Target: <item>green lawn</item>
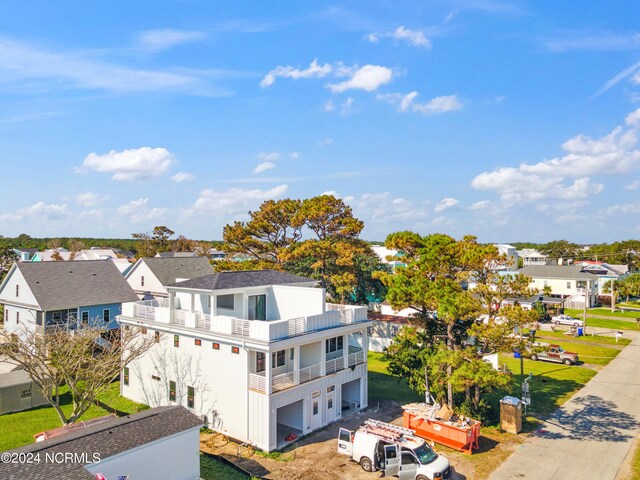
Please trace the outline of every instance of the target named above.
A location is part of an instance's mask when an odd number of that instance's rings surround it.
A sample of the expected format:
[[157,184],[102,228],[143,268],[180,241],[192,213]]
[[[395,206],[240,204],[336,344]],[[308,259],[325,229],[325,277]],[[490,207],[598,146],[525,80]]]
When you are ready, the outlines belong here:
[[639,445],[636,449],[632,463],[632,470],[631,479],[629,480],[640,480],[640,447]]
[[[0,451],[6,450],[33,443],[35,434],[61,426],[61,421],[52,406],[43,406],[25,411],[0,415]],[[98,397],[100,401],[113,408],[128,413],[133,413],[149,408],[144,405],[136,403],[119,396],[119,382],[113,382],[105,392]],[[94,405],[81,418],[85,420],[109,414],[110,412]],[[68,414],[72,411],[71,398],[65,386],[61,400],[63,411]]]
[[576,343],[567,342],[560,340],[556,340],[540,339],[541,342],[556,344],[568,351],[578,354],[580,360],[586,363],[602,365],[606,365],[621,352],[620,350],[594,345],[587,345]]
[[[528,409],[528,413],[534,413],[537,417],[549,415],[571,397],[574,393],[588,382],[598,372],[577,366],[567,366],[560,364],[524,359],[524,371],[527,377],[531,371],[533,375],[530,385],[531,399],[532,403]],[[512,395],[521,397],[520,359],[514,359],[512,355],[500,354],[500,363],[505,364],[514,374],[512,388]]]
[[237,470],[211,457],[201,454],[200,457],[200,478],[204,480],[246,480],[250,478]]
[[[589,318],[590,315],[595,315],[615,317],[632,319],[634,320],[640,317],[640,312],[625,312],[617,311],[612,313],[610,308],[591,308],[587,310],[587,317]],[[582,318],[584,311],[576,309],[565,309],[565,313],[574,317],[578,318]]]
[[[620,338],[617,343],[615,337],[611,336],[597,335],[585,335],[578,337],[568,337],[584,342],[604,344],[615,344],[623,346],[628,344],[632,341],[626,338]],[[568,336],[560,331],[537,330],[536,338],[545,337],[551,337],[566,340]],[[553,341],[549,339],[543,340],[548,343],[553,343]]]
[[640,327],[634,322],[627,321],[621,320],[612,320],[593,318],[587,317],[587,330],[589,326],[595,327],[606,328],[614,330],[623,330],[640,331]]
[[425,399],[413,391],[409,388],[405,380],[399,380],[388,373],[387,368],[388,361],[383,353],[372,352],[368,351],[368,391],[371,405],[373,400],[393,400],[402,403],[407,403],[419,401],[423,401]]

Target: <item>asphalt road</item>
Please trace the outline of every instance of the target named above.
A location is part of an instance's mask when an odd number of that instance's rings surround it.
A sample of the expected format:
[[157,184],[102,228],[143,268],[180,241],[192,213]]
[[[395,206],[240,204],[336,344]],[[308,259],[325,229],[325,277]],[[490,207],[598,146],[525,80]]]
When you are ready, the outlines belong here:
[[545,479],[552,480],[585,479],[614,480],[629,453],[640,430],[640,335],[635,335],[633,341],[608,365],[549,418],[536,433],[519,447],[491,476],[490,480],[523,479]]

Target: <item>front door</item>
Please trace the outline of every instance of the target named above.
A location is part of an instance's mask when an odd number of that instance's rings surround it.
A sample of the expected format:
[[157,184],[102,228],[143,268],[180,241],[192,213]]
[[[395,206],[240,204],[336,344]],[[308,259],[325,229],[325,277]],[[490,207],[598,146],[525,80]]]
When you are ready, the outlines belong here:
[[340,428],[339,432],[338,445],[338,453],[347,455],[351,456],[352,454],[353,445],[352,440],[353,432],[350,431],[344,428]]
[[321,423],[320,402],[320,397],[316,397],[311,399],[311,429],[314,430],[320,427]]
[[417,474],[418,464],[417,460],[415,456],[409,452],[401,452],[401,462],[399,470],[398,476],[400,480],[414,480]]
[[336,417],[335,398],[335,392],[327,393],[326,400],[326,419],[327,423],[334,421]]
[[385,445],[384,448],[384,471],[386,477],[390,477],[398,474],[399,470],[399,460],[398,456],[399,452],[399,447],[396,445]]

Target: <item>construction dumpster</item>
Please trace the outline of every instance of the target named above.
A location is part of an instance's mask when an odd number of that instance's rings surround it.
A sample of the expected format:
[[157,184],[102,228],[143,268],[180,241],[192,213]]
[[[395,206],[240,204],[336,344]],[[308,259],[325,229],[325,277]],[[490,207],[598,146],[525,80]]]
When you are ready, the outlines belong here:
[[403,415],[404,427],[414,430],[417,436],[463,452],[471,454],[473,449],[478,449],[481,423],[470,418],[453,416],[451,410],[442,410],[426,404],[410,404],[403,406],[404,411]]

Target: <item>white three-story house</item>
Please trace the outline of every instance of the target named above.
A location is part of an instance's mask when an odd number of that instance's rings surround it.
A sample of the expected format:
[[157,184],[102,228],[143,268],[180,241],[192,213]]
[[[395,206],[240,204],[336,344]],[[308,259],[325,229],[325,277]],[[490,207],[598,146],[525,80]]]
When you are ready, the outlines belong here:
[[314,280],[281,272],[265,270],[254,271],[222,272],[179,282],[167,287],[169,299],[124,304],[119,320],[125,328],[142,327],[142,334],[154,336],[157,344],[142,357],[127,366],[122,374],[121,395],[152,406],[182,404],[201,416],[212,429],[267,451],[278,449],[297,438],[367,406],[367,328],[370,324],[365,307],[329,304],[325,302],[325,292]]

